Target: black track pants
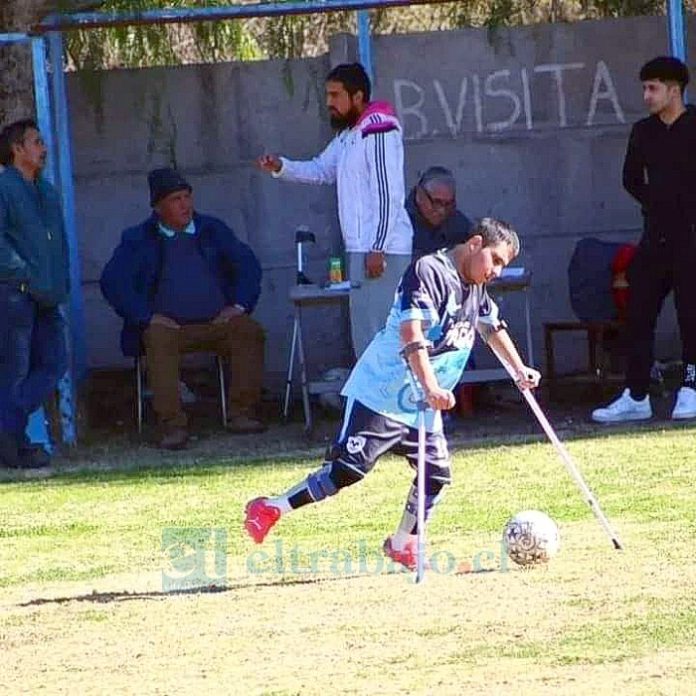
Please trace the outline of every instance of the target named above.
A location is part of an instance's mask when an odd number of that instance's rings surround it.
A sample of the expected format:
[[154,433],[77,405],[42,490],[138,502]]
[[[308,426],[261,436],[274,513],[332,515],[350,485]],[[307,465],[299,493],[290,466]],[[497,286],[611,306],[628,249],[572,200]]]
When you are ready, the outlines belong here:
[[630,267],[628,276],[630,287],[627,322],[628,358],[626,384],[635,398],[640,398],[647,393],[650,381],[650,372],[654,359],[654,343],[656,322],[666,297],[670,291],[674,290],[674,299],[682,343],[682,358],[685,364],[696,364],[696,232],[692,227],[689,234],[680,235],[682,241],[662,241],[643,238]]

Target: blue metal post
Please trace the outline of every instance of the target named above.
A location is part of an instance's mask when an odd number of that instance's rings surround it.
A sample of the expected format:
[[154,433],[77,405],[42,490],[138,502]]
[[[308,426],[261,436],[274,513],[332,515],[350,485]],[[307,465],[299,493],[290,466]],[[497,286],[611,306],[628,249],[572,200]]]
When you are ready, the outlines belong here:
[[372,83],[374,81],[372,58],[371,33],[369,10],[361,10],[357,12],[358,38],[359,59],[366,71]]
[[[40,407],[30,415],[26,430],[25,431],[26,435],[32,443],[41,445],[50,453],[52,449],[44,408]],[[10,33],[0,34],[0,45],[19,44],[29,43],[32,41],[27,34],[14,32]],[[42,101],[45,105],[46,99],[46,91],[47,85],[45,79],[35,86],[35,91],[41,94]],[[36,59],[40,61],[45,59],[45,49],[41,46],[37,44],[35,48],[32,44],[32,56],[37,50]],[[45,110],[42,110],[45,116]],[[48,115],[50,118],[50,111]]]
[[46,56],[46,45],[43,37],[32,37],[31,42],[33,67],[34,89],[37,122],[48,151],[48,159],[44,174],[48,180],[56,186],[58,185],[58,176],[51,105]]
[[87,362],[83,299],[76,220],[70,126],[65,78],[63,67],[63,38],[60,32],[50,32],[48,36],[49,46],[49,57],[52,68],[52,92],[55,118],[60,190],[69,251],[71,292],[70,299],[70,320],[73,355],[72,355],[75,378],[79,381],[85,375]]
[[671,55],[678,58],[686,63],[686,43],[684,13],[684,9],[682,0],[667,0],[667,9],[669,28],[669,42]]
[[[59,165],[55,142],[46,56],[46,44],[43,37],[33,37],[31,40],[37,121],[48,150],[48,160],[45,175],[56,187],[60,187]],[[74,384],[72,377],[73,369],[70,365],[68,370],[58,384],[61,423],[63,442],[72,445],[76,444]],[[68,341],[69,348],[72,341]]]
[[[25,432],[27,436],[32,443],[41,444],[50,452],[51,446],[45,414],[43,407],[41,407],[31,414]],[[10,33],[0,34],[0,45],[21,44],[30,43],[31,39],[28,35],[23,33],[14,32]],[[44,94],[43,85],[41,90]]]

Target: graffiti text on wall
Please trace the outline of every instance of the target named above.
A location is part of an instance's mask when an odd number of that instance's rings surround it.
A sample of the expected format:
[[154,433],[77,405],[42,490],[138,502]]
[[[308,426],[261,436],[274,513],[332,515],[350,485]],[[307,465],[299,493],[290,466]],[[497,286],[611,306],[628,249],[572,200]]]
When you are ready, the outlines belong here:
[[[463,132],[465,115],[467,110],[473,111],[473,122],[476,133],[496,133],[520,125],[528,130],[534,129],[533,107],[533,78],[539,79],[544,78],[553,80],[551,85],[557,104],[557,127],[564,128],[568,126],[568,109],[564,77],[567,73],[588,69],[584,62],[544,64],[512,71],[507,69],[495,71],[483,76],[476,74],[463,77],[456,98],[448,95],[440,80],[434,78],[432,85],[435,96],[444,117],[445,129],[453,138]],[[412,80],[394,79],[395,106],[403,125],[406,139],[417,139],[441,134],[443,130],[432,126],[425,108],[428,93],[426,89]],[[617,123],[625,123],[625,117],[608,66],[601,59],[595,66],[593,84],[582,119],[585,126],[595,125],[598,104],[605,101],[613,112]],[[485,108],[489,100],[506,100],[509,104],[509,113],[505,119],[486,121]]]

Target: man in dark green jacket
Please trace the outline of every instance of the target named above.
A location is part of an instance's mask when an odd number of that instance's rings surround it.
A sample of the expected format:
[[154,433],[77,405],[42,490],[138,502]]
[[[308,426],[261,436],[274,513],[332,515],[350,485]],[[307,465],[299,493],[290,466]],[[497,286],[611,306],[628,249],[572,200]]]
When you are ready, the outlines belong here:
[[45,465],[48,460],[42,450],[32,449],[24,435],[29,414],[42,404],[67,368],[63,317],[58,306],[68,298],[69,274],[67,245],[58,192],[40,175],[46,161],[47,150],[35,122],[27,119],[8,125],[0,135],[0,163],[5,167],[0,173],[0,466],[22,468]]

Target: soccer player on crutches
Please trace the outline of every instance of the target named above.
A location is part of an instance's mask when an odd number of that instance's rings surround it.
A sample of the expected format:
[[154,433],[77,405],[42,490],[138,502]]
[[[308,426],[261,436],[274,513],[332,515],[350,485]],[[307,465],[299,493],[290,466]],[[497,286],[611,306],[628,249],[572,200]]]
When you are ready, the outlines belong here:
[[382,455],[390,451],[404,455],[418,473],[407,495],[405,508],[397,530],[384,541],[384,553],[396,563],[415,571],[420,557],[419,579],[423,578],[425,524],[451,478],[449,453],[439,411],[454,407],[453,389],[461,378],[477,332],[501,353],[514,370],[517,382],[523,388],[533,388],[539,383],[539,373],[523,364],[485,288],[519,252],[519,240],[512,227],[500,221],[485,217],[475,226],[469,239],[450,251],[425,256],[410,265],[400,281],[385,327],[379,331],[358,361],[341,393],[347,400],[341,427],[330,455],[322,466],[281,496],[256,498],[246,505],[245,530],[259,544],[282,516],[310,503],[316,503],[363,479]]
[[[426,510],[428,499],[425,488],[429,475],[426,459],[426,443],[429,437],[426,423],[428,409],[432,408],[435,412],[434,421],[439,417],[439,410],[451,409],[456,404],[452,391],[439,389],[436,373],[432,370],[430,355],[433,346],[417,338],[415,340],[406,342],[401,352],[407,366],[413,397],[418,413],[417,499],[416,580],[418,584],[424,577],[426,566],[425,522],[427,518]],[[477,321],[477,329],[497,355],[503,354],[516,366],[511,373],[517,384],[526,391],[537,386],[540,377],[538,372],[524,365],[505,329],[505,323],[499,320],[489,321],[493,318],[492,303],[488,299],[488,306],[482,302],[480,307],[484,309],[486,321]],[[467,358],[470,352],[473,335],[467,330],[467,337],[463,344]],[[401,327],[403,336],[406,327]],[[418,326],[415,333],[418,337]]]

